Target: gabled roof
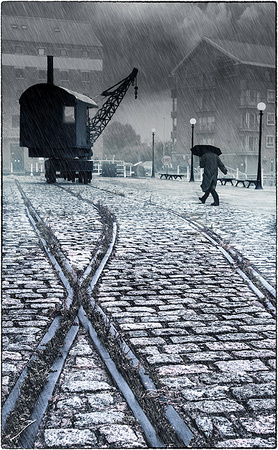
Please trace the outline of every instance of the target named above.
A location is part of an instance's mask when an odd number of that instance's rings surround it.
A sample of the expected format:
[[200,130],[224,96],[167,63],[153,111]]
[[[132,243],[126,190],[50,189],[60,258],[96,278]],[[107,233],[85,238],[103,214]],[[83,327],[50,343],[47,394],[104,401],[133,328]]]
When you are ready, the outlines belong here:
[[80,22],[57,19],[40,18],[36,17],[10,16],[2,15],[2,40],[10,40],[28,42],[48,43],[81,45],[102,47],[101,43],[95,35],[91,25],[86,22]]
[[274,47],[266,46],[259,44],[252,44],[240,42],[223,40],[217,39],[210,39],[205,37],[199,41],[196,45],[175,68],[172,72],[173,75],[181,66],[192,54],[196,49],[206,43],[217,49],[226,56],[238,63],[266,67],[275,68],[275,63],[276,59]]

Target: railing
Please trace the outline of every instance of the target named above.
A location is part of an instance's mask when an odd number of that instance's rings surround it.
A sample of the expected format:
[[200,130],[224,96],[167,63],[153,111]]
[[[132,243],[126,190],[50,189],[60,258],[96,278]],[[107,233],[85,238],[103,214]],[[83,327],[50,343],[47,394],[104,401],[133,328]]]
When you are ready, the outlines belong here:
[[236,179],[247,179],[247,174],[245,172],[241,172],[238,168],[236,169],[228,167],[227,168],[230,177],[232,176]]

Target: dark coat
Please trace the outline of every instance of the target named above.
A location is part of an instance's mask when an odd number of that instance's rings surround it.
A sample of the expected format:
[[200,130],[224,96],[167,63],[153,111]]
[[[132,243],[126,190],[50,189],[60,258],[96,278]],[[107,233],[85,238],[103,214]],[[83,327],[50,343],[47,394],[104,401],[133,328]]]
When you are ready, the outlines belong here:
[[218,167],[224,174],[228,173],[226,168],[220,159],[219,156],[214,153],[209,152],[202,155],[200,159],[200,167],[204,169],[203,178],[202,182],[201,187],[204,192],[210,189],[215,189],[217,184]]

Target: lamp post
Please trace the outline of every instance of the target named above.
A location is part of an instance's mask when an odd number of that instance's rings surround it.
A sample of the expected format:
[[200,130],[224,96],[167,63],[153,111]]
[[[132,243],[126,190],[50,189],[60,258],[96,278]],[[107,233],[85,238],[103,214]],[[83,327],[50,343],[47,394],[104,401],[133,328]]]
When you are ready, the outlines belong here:
[[259,131],[259,148],[258,161],[257,178],[256,185],[255,189],[263,189],[262,185],[261,168],[261,149],[262,129],[262,120],[263,112],[266,108],[266,104],[262,102],[260,102],[259,104],[258,102],[257,108],[259,111],[260,116]]
[[152,131],[152,170],[151,177],[154,178],[155,176],[154,160],[154,142],[155,130],[154,128],[150,131]]
[[[196,123],[196,119],[191,117],[190,122],[192,130],[191,139],[191,149],[194,145],[194,126]],[[191,151],[191,169],[190,182],[194,182],[194,175],[193,158],[193,154]]]

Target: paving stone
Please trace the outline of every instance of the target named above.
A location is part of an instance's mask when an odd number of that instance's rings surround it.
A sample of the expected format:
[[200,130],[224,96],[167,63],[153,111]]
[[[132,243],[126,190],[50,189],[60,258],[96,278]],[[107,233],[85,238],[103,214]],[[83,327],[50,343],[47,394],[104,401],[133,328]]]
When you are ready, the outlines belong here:
[[121,448],[146,448],[147,446],[144,441],[141,435],[134,432],[132,428],[126,425],[111,425],[109,426],[104,426],[99,428],[99,432],[104,435],[106,440],[111,444],[116,443],[121,444]]
[[70,448],[73,446],[91,446],[97,444],[97,439],[94,433],[90,429],[85,430],[69,429],[46,429],[44,435],[45,441],[48,448],[55,448],[59,447],[66,448]]
[[191,361],[213,361],[217,360],[230,359],[230,355],[228,353],[221,351],[217,352],[209,351],[208,352],[202,351],[203,352],[195,353],[189,353],[185,356]]
[[122,412],[116,411],[96,411],[98,412],[94,412],[82,414],[77,414],[75,417],[75,426],[78,427],[89,427],[95,425],[109,423],[115,423],[123,421],[124,415]]
[[252,397],[274,397],[276,393],[276,388],[274,383],[270,384],[271,383],[267,384],[250,384],[246,386],[239,387],[233,388],[231,390],[234,396],[238,399],[246,399]]
[[235,401],[228,399],[223,400],[214,400],[216,401],[211,400],[197,401],[183,406],[185,412],[192,410],[197,410],[203,412],[207,414],[214,413],[220,413],[237,412],[244,411],[244,407]]
[[220,434],[221,438],[237,436],[234,430],[231,422],[227,419],[223,417],[219,416],[220,417],[200,417],[195,419],[196,425],[207,437],[211,438],[215,437],[215,430]]
[[208,387],[203,388],[195,389],[197,388],[184,389],[182,392],[183,397],[187,400],[190,401],[194,401],[202,399],[219,399],[226,398],[229,390],[229,387],[224,386],[220,387],[213,387]]
[[90,405],[93,409],[102,409],[114,403],[114,397],[108,392],[102,392],[104,393],[100,393],[88,396],[88,401]]
[[208,372],[210,371],[207,366],[200,364],[193,364],[191,365],[175,365],[163,366],[158,369],[159,374],[162,376],[176,376],[185,374],[196,373]]
[[230,361],[216,362],[214,363],[218,366],[221,371],[226,372],[245,372],[263,370],[268,370],[268,369],[263,362],[262,363],[259,359],[255,359],[251,361],[245,360],[236,360]]
[[266,410],[270,409],[274,410],[276,406],[276,402],[275,399],[249,399],[247,403],[250,408],[255,411],[257,411],[261,409]]
[[275,448],[276,442],[275,444],[275,439],[250,438],[245,438],[247,439],[231,439],[223,441],[219,441],[216,445],[217,448]]
[[257,349],[256,350],[242,351],[233,351],[232,354],[235,358],[264,358],[262,359],[268,358],[272,358],[276,356],[276,354],[274,351],[270,350],[262,349],[263,350]]
[[191,386],[194,384],[189,379],[187,376],[174,376],[176,377],[162,378],[161,381],[162,383],[170,387],[172,387],[175,389],[179,389],[185,387]]
[[69,381],[62,386],[62,390],[72,392],[95,391],[100,391],[109,389],[110,385],[105,382],[101,381],[91,381],[86,380],[82,381]]
[[77,396],[75,396],[59,401],[57,404],[57,408],[64,409],[62,408],[69,407],[78,409],[82,407],[83,403],[82,399],[81,398]]
[[274,415],[266,416],[258,416],[255,418],[239,418],[240,422],[245,429],[249,432],[262,435],[273,433],[274,434],[276,430],[276,415],[272,414]]

